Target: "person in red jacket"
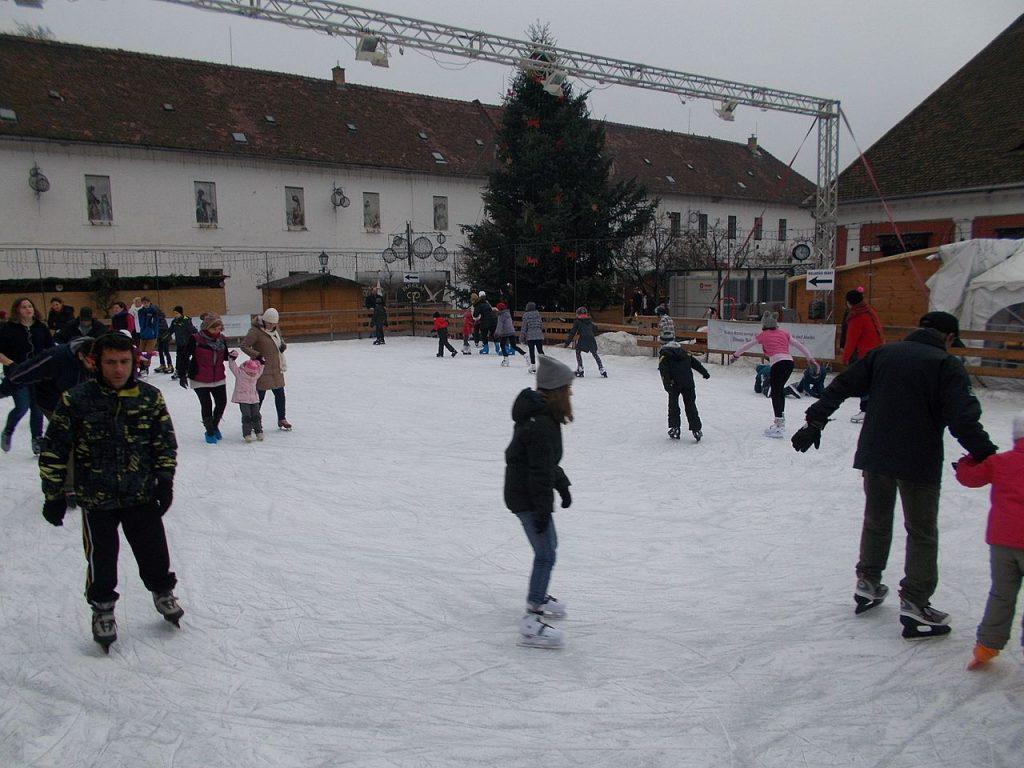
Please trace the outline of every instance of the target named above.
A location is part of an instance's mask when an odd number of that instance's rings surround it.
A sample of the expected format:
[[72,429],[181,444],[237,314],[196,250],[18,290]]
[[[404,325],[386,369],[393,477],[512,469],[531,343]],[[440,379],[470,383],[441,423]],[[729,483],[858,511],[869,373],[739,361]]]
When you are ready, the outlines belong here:
[[[881,324],[877,314],[873,307],[863,300],[863,292],[859,290],[850,290],[846,295],[848,310],[846,320],[846,331],[843,346],[843,363],[850,366],[861,359],[871,350],[881,345],[884,341]],[[852,423],[860,423],[864,422],[867,398],[861,398],[859,413],[850,418]]]
[[472,312],[472,306],[464,308],[463,317],[463,325],[462,330],[463,346],[462,353],[466,355],[471,354],[469,342],[474,330],[474,320]]
[[433,314],[433,330],[436,332],[438,340],[438,348],[437,357],[443,357],[445,349],[450,352],[453,358],[457,355],[456,351],[448,341],[448,322],[446,318],[442,316],[440,312],[436,311]]
[[967,454],[955,464],[957,481],[968,487],[981,487],[991,483],[991,504],[986,533],[986,543],[990,546],[991,587],[983,618],[977,629],[977,642],[967,669],[978,669],[1000,653],[1009,639],[1018,595],[1024,574],[1024,412],[1013,420],[1013,450],[992,455],[979,463]]

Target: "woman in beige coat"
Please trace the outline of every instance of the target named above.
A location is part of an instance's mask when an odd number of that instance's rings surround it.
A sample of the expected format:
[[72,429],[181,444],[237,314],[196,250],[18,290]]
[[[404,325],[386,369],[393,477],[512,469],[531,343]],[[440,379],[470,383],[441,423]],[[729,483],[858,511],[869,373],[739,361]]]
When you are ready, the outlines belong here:
[[242,350],[250,357],[261,361],[264,365],[264,370],[257,382],[257,389],[261,405],[268,390],[273,391],[278,419],[278,428],[288,432],[293,428],[286,418],[285,379],[284,374],[287,369],[284,353],[286,346],[279,328],[279,312],[274,308],[268,308],[261,317],[255,319],[251,328],[240,345]]

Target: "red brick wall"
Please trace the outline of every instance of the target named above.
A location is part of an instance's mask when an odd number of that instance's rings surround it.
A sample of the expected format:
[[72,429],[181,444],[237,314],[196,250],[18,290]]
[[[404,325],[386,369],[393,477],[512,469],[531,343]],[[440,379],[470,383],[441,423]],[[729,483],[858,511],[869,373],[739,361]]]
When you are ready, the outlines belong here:
[[972,238],[991,238],[996,237],[996,228],[1024,227],[1024,213],[1020,214],[999,216],[977,217],[972,221]]

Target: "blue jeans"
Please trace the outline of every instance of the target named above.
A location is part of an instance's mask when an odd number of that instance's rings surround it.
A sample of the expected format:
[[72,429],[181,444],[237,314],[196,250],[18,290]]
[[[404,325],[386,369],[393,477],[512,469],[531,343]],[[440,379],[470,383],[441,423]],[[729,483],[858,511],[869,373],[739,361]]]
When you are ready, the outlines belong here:
[[18,423],[26,412],[30,412],[30,429],[32,438],[40,438],[43,433],[43,413],[37,404],[34,391],[32,386],[23,386],[15,389],[12,394],[13,409],[9,412],[4,430],[5,434],[12,435]]
[[553,516],[547,513],[519,512],[518,516],[534,552],[534,559],[529,584],[527,602],[533,605],[539,605],[545,601],[551,574],[556,558],[557,538]]
[[[286,404],[285,391],[284,387],[272,389],[274,395],[275,407],[277,412],[278,420],[282,421],[286,419],[285,412]],[[266,394],[266,390],[260,390],[258,393],[260,404],[262,404]]]

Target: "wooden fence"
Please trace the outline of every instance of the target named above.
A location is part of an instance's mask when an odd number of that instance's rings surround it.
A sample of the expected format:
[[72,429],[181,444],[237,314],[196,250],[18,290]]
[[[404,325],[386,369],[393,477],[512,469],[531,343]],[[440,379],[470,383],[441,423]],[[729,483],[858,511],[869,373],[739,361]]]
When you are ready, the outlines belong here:
[[[960,336],[966,341],[981,341],[982,347],[953,348],[951,354],[973,361],[966,365],[969,373],[980,376],[1024,379],[1024,333],[988,331],[963,331]],[[371,309],[280,313],[282,328],[288,339],[333,339],[360,338],[372,336]],[[450,339],[462,339],[463,311],[442,305],[417,304],[389,306],[386,333],[398,335],[429,336],[433,329],[433,312],[438,311],[448,319]],[[636,336],[638,346],[650,349],[653,356],[660,347],[658,322],[656,317],[646,316],[623,323],[594,323],[597,333],[620,331]],[[724,357],[728,351],[708,349],[707,332],[697,329],[705,327],[708,321],[702,318],[673,318],[677,337],[695,340],[687,349],[698,354],[713,353]],[[546,344],[562,344],[575,321],[575,313],[571,312],[542,312]],[[886,342],[902,339],[915,328],[885,326],[883,330]],[[842,368],[838,351],[832,360],[826,360],[836,369]],[[512,313],[518,329],[522,313]],[[747,353],[759,357],[761,353]]]

